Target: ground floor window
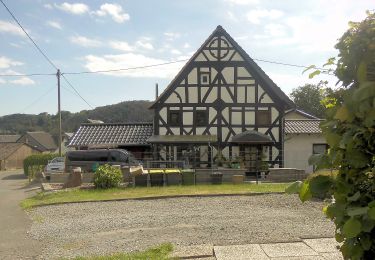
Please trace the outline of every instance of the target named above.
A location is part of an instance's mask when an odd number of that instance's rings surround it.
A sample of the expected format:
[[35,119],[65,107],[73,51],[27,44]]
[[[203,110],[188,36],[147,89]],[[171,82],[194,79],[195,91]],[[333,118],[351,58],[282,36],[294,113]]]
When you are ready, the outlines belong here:
[[328,147],[328,145],[326,144],[313,144],[313,154],[323,154],[327,151]]

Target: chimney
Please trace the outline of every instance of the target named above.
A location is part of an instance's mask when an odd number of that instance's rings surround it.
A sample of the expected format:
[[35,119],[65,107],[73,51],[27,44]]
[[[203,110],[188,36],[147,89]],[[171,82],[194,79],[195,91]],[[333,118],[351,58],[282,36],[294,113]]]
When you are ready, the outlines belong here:
[[158,97],[158,83],[156,83],[155,88],[155,92],[156,98],[155,99],[159,98]]

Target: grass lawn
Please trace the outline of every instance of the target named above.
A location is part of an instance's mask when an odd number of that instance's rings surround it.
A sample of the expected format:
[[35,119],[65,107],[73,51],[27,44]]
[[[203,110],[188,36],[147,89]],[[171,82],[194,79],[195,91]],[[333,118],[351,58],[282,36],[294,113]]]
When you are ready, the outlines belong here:
[[51,193],[47,193],[41,192],[36,195],[21,202],[21,206],[26,209],[41,205],[55,204],[67,202],[94,201],[101,201],[127,199],[154,197],[160,197],[182,195],[202,195],[239,194],[261,193],[280,192],[284,192],[289,183],[264,183],[260,184],[243,184],[235,185],[231,184],[213,185],[180,186],[156,187],[135,187],[108,189],[104,190],[96,189],[83,190],[79,189],[64,190]]
[[111,255],[101,256],[83,257],[79,257],[73,259],[75,260],[151,260],[156,260],[171,259],[167,256],[173,251],[173,246],[170,244],[163,244],[161,245],[144,251],[132,253],[119,253]]

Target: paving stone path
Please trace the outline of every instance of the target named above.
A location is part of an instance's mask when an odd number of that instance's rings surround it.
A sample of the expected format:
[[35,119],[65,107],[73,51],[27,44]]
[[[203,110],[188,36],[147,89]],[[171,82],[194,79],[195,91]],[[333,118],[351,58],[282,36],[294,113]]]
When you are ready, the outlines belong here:
[[172,257],[177,257],[183,259],[196,259],[207,260],[211,259],[222,260],[291,260],[342,260],[343,258],[341,254],[337,248],[338,244],[334,238],[319,238],[315,239],[304,239],[299,242],[279,243],[255,244],[236,245],[224,246],[215,246],[211,245],[193,246],[177,247],[173,253]]

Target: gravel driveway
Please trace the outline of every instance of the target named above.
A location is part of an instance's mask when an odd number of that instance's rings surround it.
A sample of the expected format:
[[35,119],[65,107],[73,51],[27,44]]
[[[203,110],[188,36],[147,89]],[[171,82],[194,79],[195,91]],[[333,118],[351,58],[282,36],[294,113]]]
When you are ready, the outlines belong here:
[[176,245],[211,244],[220,245],[268,242],[295,241],[302,237],[331,237],[334,233],[334,225],[322,215],[322,202],[309,202],[302,204],[296,196],[290,195],[273,194],[271,195],[245,196],[178,198],[147,200],[135,200],[111,202],[70,204],[41,207],[34,209],[29,213],[34,221],[30,232],[33,237],[43,241],[46,246],[42,258],[67,257],[81,255],[103,254],[122,251],[129,251],[141,249],[164,242],[171,242]]

